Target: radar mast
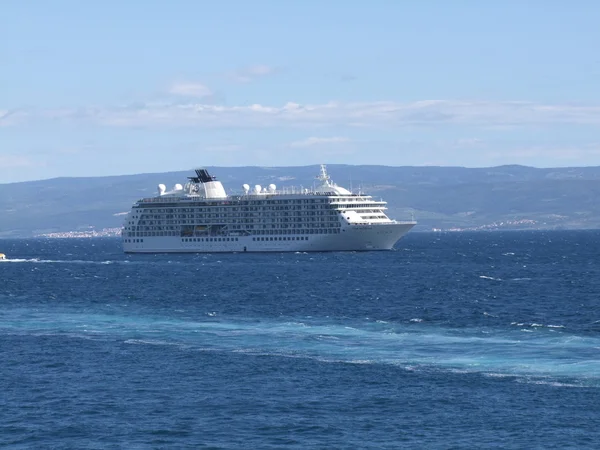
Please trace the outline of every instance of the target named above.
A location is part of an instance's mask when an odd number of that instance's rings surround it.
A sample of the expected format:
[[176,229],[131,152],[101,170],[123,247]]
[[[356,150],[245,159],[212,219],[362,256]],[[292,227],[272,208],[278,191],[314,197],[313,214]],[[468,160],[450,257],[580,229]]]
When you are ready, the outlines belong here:
[[328,187],[330,184],[330,177],[327,172],[326,169],[326,165],[322,164],[320,166],[320,174],[315,178],[323,182],[323,184],[327,185]]

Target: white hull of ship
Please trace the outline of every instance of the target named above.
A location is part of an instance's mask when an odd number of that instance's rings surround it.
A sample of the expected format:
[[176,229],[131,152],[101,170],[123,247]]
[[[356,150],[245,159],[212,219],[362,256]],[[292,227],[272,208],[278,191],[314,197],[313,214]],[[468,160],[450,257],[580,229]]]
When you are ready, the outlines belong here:
[[301,235],[309,238],[305,240],[287,240],[293,236],[263,236],[274,240],[253,240],[253,236],[239,236],[236,241],[215,241],[184,239],[174,236],[144,237],[142,242],[123,242],[123,248],[126,253],[205,253],[228,252],[315,252],[338,251],[364,251],[391,250],[396,242],[408,232],[416,223],[412,222],[397,222],[393,223],[366,225],[355,225],[344,227],[336,234],[317,234]]

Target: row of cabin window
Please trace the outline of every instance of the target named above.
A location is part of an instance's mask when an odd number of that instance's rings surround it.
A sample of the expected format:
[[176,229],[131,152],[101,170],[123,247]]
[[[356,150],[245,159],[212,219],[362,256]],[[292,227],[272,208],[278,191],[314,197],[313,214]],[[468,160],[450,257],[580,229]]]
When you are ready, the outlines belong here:
[[[279,229],[273,230],[261,230],[260,233],[277,234],[340,234],[340,228],[312,228],[314,229],[298,230],[283,230]],[[181,232],[177,231],[153,231],[141,232],[127,232],[128,236],[180,236]]]
[[291,241],[298,240],[307,240],[310,238],[307,236],[297,236],[299,237],[293,236],[285,236],[283,237],[253,237],[253,241],[288,241],[293,240]]
[[[292,236],[288,237],[252,237],[253,241],[280,241],[309,240],[308,236]],[[238,238],[183,238],[182,241],[185,242],[213,242],[234,241],[238,241]]]
[[182,241],[185,242],[213,242],[232,241],[238,241],[238,237],[232,238],[226,237],[228,238],[183,238]]
[[[287,206],[261,206],[239,207],[233,206],[205,208],[183,208],[160,210],[146,210],[138,213],[146,217],[157,214],[162,215],[166,214],[178,216],[187,213],[220,213],[243,212],[256,212],[279,211],[306,211],[306,209],[316,210],[323,210],[337,212],[337,208],[326,205],[317,205],[299,207]],[[343,205],[349,208],[375,208],[380,209],[381,205],[366,203],[354,203],[349,205]]]

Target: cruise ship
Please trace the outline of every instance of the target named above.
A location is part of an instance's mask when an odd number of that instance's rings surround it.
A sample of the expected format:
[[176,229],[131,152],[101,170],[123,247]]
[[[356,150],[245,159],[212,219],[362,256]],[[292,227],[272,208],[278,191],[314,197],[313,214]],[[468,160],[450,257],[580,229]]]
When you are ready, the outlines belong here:
[[390,250],[398,240],[416,225],[415,221],[395,221],[386,216],[386,202],[361,193],[354,193],[335,184],[329,177],[325,165],[321,165],[317,187],[310,189],[285,188],[280,190],[273,184],[266,186],[244,184],[241,195],[227,195],[222,183],[203,168],[195,170],[195,176],[189,177],[185,185],[177,184],[169,192],[164,184],[159,184],[156,196],[138,200],[126,216],[122,232],[123,249],[127,253],[187,253],[210,252],[298,252]]

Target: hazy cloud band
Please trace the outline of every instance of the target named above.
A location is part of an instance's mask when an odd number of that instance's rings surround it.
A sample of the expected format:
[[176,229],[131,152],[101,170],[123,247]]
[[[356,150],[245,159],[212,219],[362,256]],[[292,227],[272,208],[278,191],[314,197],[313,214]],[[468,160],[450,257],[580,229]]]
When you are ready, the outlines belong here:
[[[258,104],[235,106],[204,104],[199,102],[177,103],[142,103],[111,107],[94,107],[36,110],[0,110],[0,126],[13,126],[34,123],[38,121],[83,121],[100,125],[119,127],[159,126],[232,127],[329,126],[333,125],[353,127],[394,127],[416,125],[437,125],[444,124],[496,126],[571,124],[600,125],[600,106],[562,104],[552,105],[521,101],[498,102],[429,100],[409,103],[402,103],[389,101],[344,103],[340,102],[306,105],[290,102],[282,106],[269,106]],[[198,89],[195,85],[192,93],[198,94]]]

